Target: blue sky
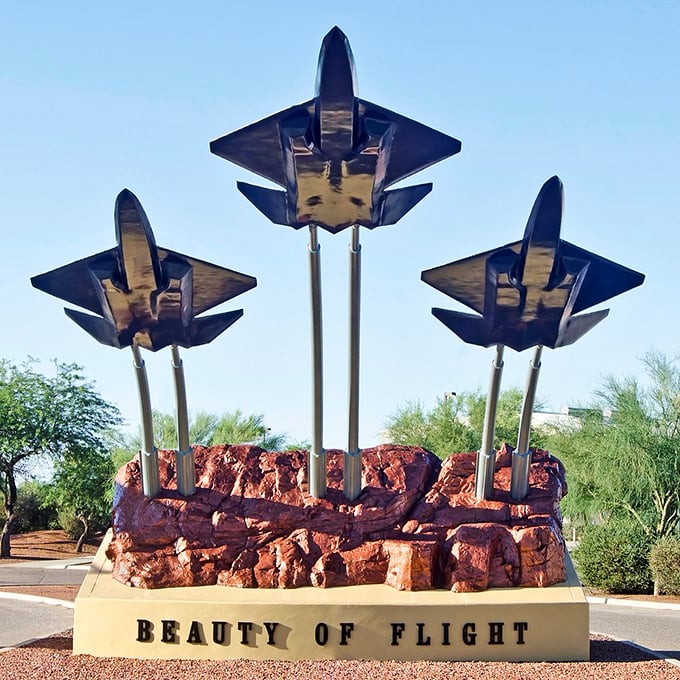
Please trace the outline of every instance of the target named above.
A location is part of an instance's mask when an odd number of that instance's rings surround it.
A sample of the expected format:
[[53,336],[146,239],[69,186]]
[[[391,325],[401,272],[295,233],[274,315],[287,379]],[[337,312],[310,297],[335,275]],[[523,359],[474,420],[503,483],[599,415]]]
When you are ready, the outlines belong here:
[[[258,277],[258,287],[218,309],[245,309],[244,317],[209,346],[183,351],[191,410],[264,412],[268,426],[299,440],[311,437],[310,325],[307,280],[306,233],[271,224],[236,191],[236,180],[260,180],[208,153],[211,139],[312,96],[318,52],[323,36],[336,23],[348,36],[355,54],[360,96],[461,139],[463,152],[411,178],[410,183],[434,182],[434,191],[396,226],[362,231],[363,267],[360,445],[374,444],[387,415],[410,399],[432,406],[444,392],[486,388],[493,351],[465,345],[431,315],[430,307],[460,308],[449,298],[420,282],[420,271],[519,239],[540,185],[557,173],[566,187],[562,238],[647,274],[645,285],[611,301],[609,317],[572,347],[544,351],[539,396],[552,408],[588,400],[604,374],[639,373],[638,355],[653,347],[672,355],[678,353],[677,253],[680,245],[677,192],[680,151],[680,4],[673,2],[341,2],[123,2],[30,2],[6,4],[0,28],[0,188],[3,267],[0,356],[19,362],[28,356],[80,363],[103,395],[118,405],[133,428],[139,422],[130,351],[101,346],[63,315],[63,303],[31,288],[29,277],[114,245],[113,206],[117,193],[126,186],[141,199],[160,245]],[[321,233],[324,299],[326,447],[346,446],[348,231],[334,236]],[[154,408],[173,410],[173,392],[169,350],[146,354]],[[530,354],[507,351],[504,387],[523,385]]]

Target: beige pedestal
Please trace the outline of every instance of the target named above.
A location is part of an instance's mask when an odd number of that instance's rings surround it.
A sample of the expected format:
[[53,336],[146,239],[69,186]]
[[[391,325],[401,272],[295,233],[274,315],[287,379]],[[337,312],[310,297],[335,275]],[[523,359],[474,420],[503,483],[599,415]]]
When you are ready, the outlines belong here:
[[104,557],[105,543],[100,549],[75,601],[74,653],[139,658],[231,659],[235,658],[296,660],[305,659],[484,660],[533,661],[585,660],[589,659],[588,604],[569,561],[569,582],[545,588],[494,589],[478,593],[454,593],[446,591],[400,592],[388,586],[371,585],[320,589],[310,587],[291,590],[238,589],[219,586],[142,590],[125,587],[112,579],[110,562]]

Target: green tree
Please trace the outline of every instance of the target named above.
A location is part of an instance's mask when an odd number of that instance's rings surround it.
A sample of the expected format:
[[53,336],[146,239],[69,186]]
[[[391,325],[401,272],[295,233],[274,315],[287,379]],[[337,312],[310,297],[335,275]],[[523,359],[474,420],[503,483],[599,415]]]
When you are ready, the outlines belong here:
[[44,530],[51,528],[57,518],[56,508],[48,501],[49,484],[45,482],[36,480],[28,480],[19,485],[15,511],[17,519],[14,528],[14,533],[23,533]]
[[[189,425],[189,438],[191,443],[201,445],[254,443],[266,450],[280,450],[286,446],[287,438],[285,434],[273,433],[265,424],[263,414],[253,414],[245,416],[239,409],[220,416],[201,411],[191,418]],[[171,414],[153,410],[154,444],[159,448],[171,449],[177,447],[177,434],[175,417]],[[131,451],[138,451],[141,446],[141,433],[130,440],[127,446],[123,445],[129,455]],[[121,460],[118,455],[115,460]]]
[[[435,408],[428,412],[424,410],[420,402],[408,403],[388,417],[384,427],[389,431],[391,440],[395,443],[423,447],[444,458],[452,453],[475,451],[481,446],[481,440],[486,402],[486,396],[478,392],[466,392],[443,399],[438,399]],[[523,395],[520,389],[512,388],[501,392],[498,400],[494,443],[497,449],[505,442],[514,445],[517,438],[520,413]],[[531,442],[531,446],[542,446],[546,438],[540,431],[533,431]],[[540,402],[535,407],[540,408]]]
[[[629,517],[654,541],[676,533],[680,515],[680,367],[678,360],[657,352],[648,352],[642,359],[647,379],[646,385],[633,377],[618,378],[608,376],[597,393],[596,413],[585,418],[581,427],[558,433],[552,438],[551,449],[565,464],[568,470],[570,491],[564,502],[565,514],[587,517],[601,516],[604,520]],[[608,420],[596,414],[608,406],[613,414]]]
[[211,437],[211,443],[219,444],[223,443],[228,444],[253,443],[266,450],[280,450],[285,447],[287,436],[282,433],[274,433],[265,425],[264,414],[243,415],[238,409],[230,413],[225,413],[220,417]]
[[85,379],[77,365],[54,362],[54,375],[49,377],[35,371],[33,367],[35,362],[29,361],[18,367],[6,360],[0,360],[0,491],[3,497],[6,519],[0,539],[0,558],[11,557],[10,537],[16,522],[17,476],[28,472],[31,466],[47,460],[58,461],[66,454],[101,449],[104,443],[104,430],[120,423],[118,408],[105,401]]
[[[109,523],[112,501],[113,477],[115,472],[114,463],[110,452],[102,449],[69,449],[67,453],[56,462],[54,478],[49,487],[48,500],[57,507],[60,518],[71,517],[77,520],[81,525],[75,552],[80,552],[92,529],[105,529]],[[65,530],[69,531],[69,526],[62,526]]]
[[389,431],[391,441],[397,444],[420,446],[443,458],[454,452],[472,451],[479,446],[478,435],[467,425],[466,395],[459,395],[451,398],[439,399],[434,409],[427,413],[420,402],[408,403],[388,417],[384,427]]

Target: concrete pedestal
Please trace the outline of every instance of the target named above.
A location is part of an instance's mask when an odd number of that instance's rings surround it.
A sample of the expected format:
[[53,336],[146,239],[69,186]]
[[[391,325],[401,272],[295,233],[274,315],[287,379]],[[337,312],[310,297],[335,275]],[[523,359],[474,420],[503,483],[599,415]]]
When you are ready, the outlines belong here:
[[476,593],[455,593],[447,591],[401,592],[384,585],[353,586],[322,589],[309,587],[289,590],[240,589],[214,586],[144,590],[125,587],[111,578],[111,564],[105,557],[106,540],[96,557],[75,601],[74,653],[138,658],[229,659],[235,658],[293,660],[308,659],[479,660],[540,661],[587,660],[589,656],[589,626],[587,601],[570,562],[567,582],[545,588],[493,589]]

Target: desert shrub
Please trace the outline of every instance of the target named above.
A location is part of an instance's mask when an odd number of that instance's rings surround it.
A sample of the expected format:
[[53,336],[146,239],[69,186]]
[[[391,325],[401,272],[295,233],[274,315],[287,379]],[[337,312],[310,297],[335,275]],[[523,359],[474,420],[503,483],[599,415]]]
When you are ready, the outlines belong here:
[[83,523],[77,518],[75,513],[72,508],[67,507],[59,510],[58,515],[58,523],[71,540],[77,540],[83,532]]
[[46,493],[47,485],[40,482],[27,482],[19,486],[15,508],[17,518],[14,530],[17,534],[43,530],[51,528],[57,514],[55,508],[49,503]]
[[654,580],[658,583],[660,593],[671,595],[680,595],[680,539],[668,537],[660,540],[651,550],[649,561]]
[[[58,513],[58,526],[73,540],[78,540],[83,532],[83,524],[72,507],[68,506],[63,506]],[[110,515],[99,515],[93,518],[89,519],[89,535],[103,532],[110,526]]]
[[652,577],[649,565],[649,558],[652,541],[640,526],[628,520],[613,520],[602,525],[589,527],[584,533],[580,543],[574,554],[578,574],[585,585],[610,593],[648,593],[652,591]]

